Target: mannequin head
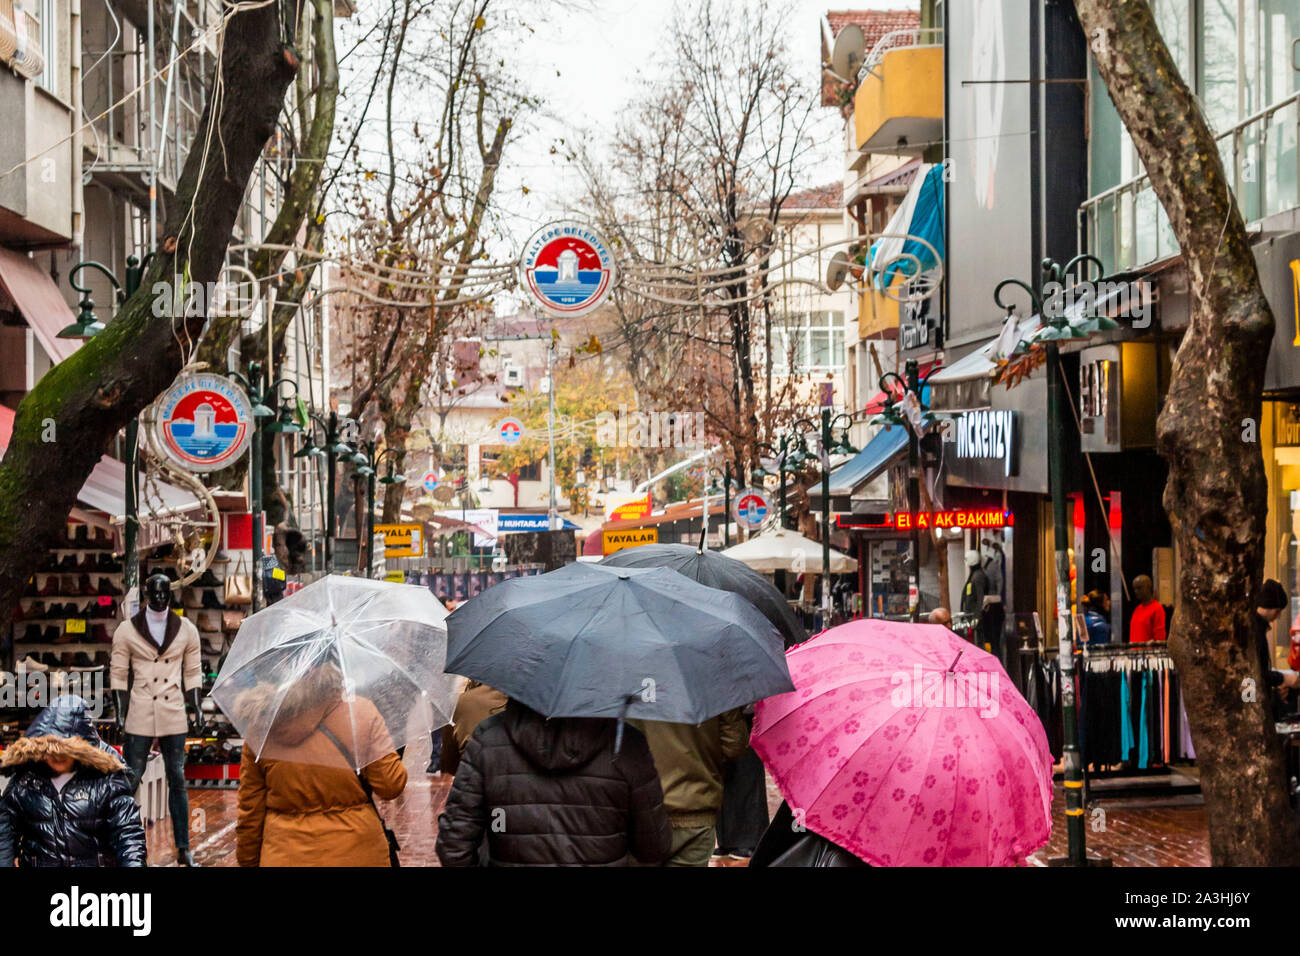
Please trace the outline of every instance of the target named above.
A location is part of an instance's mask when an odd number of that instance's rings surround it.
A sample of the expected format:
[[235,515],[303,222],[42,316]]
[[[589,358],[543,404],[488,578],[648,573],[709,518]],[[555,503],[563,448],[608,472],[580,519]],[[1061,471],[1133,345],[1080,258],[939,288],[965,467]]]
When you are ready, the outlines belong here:
[[980,566],[981,561],[980,552],[974,549],[965,551],[965,562],[967,566],[972,568]]
[[156,573],[151,575],[146,579],[144,587],[147,605],[151,611],[160,612],[168,610],[171,605],[171,581],[167,576],[161,573]]

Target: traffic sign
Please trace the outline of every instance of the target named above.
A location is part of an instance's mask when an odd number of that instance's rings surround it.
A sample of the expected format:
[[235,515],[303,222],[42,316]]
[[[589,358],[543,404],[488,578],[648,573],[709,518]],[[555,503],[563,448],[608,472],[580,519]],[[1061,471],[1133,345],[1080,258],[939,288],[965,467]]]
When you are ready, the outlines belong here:
[[501,442],[506,445],[517,445],[522,438],[524,433],[524,426],[518,418],[508,417],[498,422],[497,429]]
[[755,528],[762,524],[770,509],[770,502],[767,496],[763,491],[751,487],[741,491],[732,506],[733,517],[740,524],[750,528]]

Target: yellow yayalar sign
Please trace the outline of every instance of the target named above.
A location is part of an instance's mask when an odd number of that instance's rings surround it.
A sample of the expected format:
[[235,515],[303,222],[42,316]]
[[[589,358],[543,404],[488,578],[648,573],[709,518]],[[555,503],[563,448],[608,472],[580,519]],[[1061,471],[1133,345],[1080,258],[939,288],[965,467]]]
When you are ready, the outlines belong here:
[[424,552],[423,529],[420,523],[405,523],[401,524],[376,524],[373,530],[384,535],[385,543],[385,558],[405,557],[421,557]]
[[626,548],[649,544],[657,543],[657,528],[643,528],[617,531],[602,531],[602,554],[607,555]]

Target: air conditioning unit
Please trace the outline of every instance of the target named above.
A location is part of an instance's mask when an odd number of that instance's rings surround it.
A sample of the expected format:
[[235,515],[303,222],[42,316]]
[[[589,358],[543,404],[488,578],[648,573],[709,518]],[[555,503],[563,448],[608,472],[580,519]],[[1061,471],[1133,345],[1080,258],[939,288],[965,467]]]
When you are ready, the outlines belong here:
[[506,366],[503,370],[503,381],[506,386],[515,387],[522,387],[524,383],[523,378],[523,369],[513,366]]

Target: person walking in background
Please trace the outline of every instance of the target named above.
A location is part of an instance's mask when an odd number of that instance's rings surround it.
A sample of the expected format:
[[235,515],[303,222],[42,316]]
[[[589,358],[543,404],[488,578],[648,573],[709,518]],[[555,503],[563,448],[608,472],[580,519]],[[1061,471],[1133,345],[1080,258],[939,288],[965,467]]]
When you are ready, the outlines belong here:
[[[718,816],[724,801],[724,767],[744,755],[748,745],[749,727],[740,708],[716,716],[699,725],[643,720],[631,721],[643,732],[652,753],[672,831],[672,849],[663,866],[707,866],[716,844],[724,851],[718,840]],[[751,845],[742,849],[753,851]]]
[[85,699],[72,695],[60,696],[35,718],[23,737],[5,750],[0,766],[12,778],[0,800],[0,866],[49,867],[146,866],[146,843],[140,813],[133,797],[134,782],[124,762],[96,735]]
[[1138,602],[1130,618],[1129,643],[1133,644],[1167,640],[1165,608],[1154,597],[1152,578],[1146,575],[1139,575],[1133,579],[1133,593]]
[[1267,579],[1263,583],[1255,602],[1256,647],[1262,678],[1268,690],[1274,720],[1284,719],[1286,709],[1286,694],[1300,683],[1300,676],[1293,670],[1282,671],[1275,668],[1273,661],[1272,634],[1273,624],[1289,606],[1289,601],[1282,585],[1274,579]]
[[1111,608],[1110,596],[1095,588],[1086,594],[1082,602],[1084,623],[1087,631],[1087,643],[1091,645],[1111,643],[1112,638],[1112,630],[1109,620]]
[[671,853],[673,837],[653,759],[643,734],[633,726],[623,726],[621,743],[616,753],[617,720],[604,718],[547,718],[512,699],[503,712],[483,719],[468,742],[438,825],[436,852],[443,866],[472,866],[479,863],[481,847],[486,837],[488,866],[624,866],[633,860],[658,864]]
[[[439,728],[431,733],[431,750],[430,761],[426,769],[427,774],[438,776],[443,772],[448,762],[443,756],[443,749],[446,745],[446,728]],[[448,614],[454,611],[457,605],[453,599],[449,597],[440,600]]]
[[[254,747],[244,746],[240,771],[236,836],[236,860],[241,867],[310,866],[388,867],[394,863],[392,846],[373,798],[394,799],[405,789],[407,774],[399,755],[393,750],[386,724],[372,702],[359,696],[343,704],[340,673],[333,664],[319,665],[288,689],[279,701],[276,687],[256,686],[240,696],[237,707],[253,716],[274,708],[275,722],[261,756],[254,755]],[[352,754],[360,752],[387,754],[355,773]]]

